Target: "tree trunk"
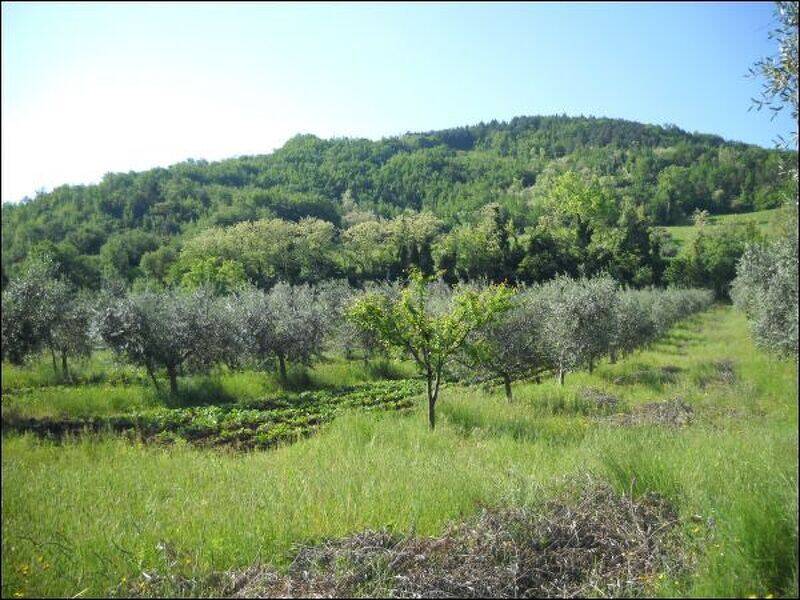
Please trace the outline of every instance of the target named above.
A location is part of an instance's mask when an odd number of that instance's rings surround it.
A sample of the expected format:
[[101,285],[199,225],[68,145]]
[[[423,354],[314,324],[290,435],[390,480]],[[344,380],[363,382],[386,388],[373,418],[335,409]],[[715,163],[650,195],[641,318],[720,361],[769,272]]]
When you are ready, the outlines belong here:
[[511,378],[507,374],[503,374],[503,381],[507,400],[510,402],[513,400],[511,384]]
[[279,372],[281,381],[285,382],[287,379],[286,363],[284,353],[278,353],[279,368]]
[[426,381],[427,385],[428,407],[429,428],[432,432],[435,428],[435,408],[436,396],[433,384],[433,374],[429,368],[427,371],[427,379]]
[[173,367],[167,367],[167,373],[169,378],[170,384],[170,390],[173,395],[177,395],[178,391],[177,380],[177,371],[176,367],[172,366]]
[[563,369],[559,369],[559,375],[558,373],[559,380],[559,384],[563,386],[564,385],[565,375],[565,370]]
[[617,352],[616,350],[612,350],[610,353],[610,363],[612,364],[616,364],[617,362]]
[[153,370],[151,365],[149,364],[150,363],[146,364],[146,369],[156,389],[159,393],[161,392],[161,388],[159,383]]
[[54,349],[51,345],[50,349],[52,360],[52,364],[54,372],[57,377],[61,374],[58,368],[56,354]]
[[594,363],[593,359],[590,359],[589,362],[588,367],[589,369],[589,373],[592,374],[594,369]]
[[67,353],[64,351],[62,351],[61,355],[62,371],[64,379],[70,381],[72,380],[70,374],[68,367]]

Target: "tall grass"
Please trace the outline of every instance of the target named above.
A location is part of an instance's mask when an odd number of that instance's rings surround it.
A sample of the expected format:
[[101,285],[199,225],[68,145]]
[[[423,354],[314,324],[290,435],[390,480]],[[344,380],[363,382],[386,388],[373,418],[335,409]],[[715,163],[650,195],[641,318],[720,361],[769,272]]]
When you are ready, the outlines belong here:
[[[177,550],[182,572],[191,576],[268,561],[285,566],[293,545],[382,526],[401,533],[438,534],[448,521],[472,514],[483,504],[538,504],[563,488],[567,480],[591,473],[634,495],[656,492],[668,497],[678,512],[691,567],[690,572],[668,576],[658,591],[664,595],[732,596],[797,594],[797,372],[793,362],[777,362],[753,350],[744,319],[729,308],[716,308],[679,327],[667,339],[616,364],[601,364],[593,374],[572,373],[563,389],[552,382],[515,385],[515,401],[509,404],[501,393],[453,386],[442,391],[440,428],[428,432],[422,405],[412,415],[355,413],[338,419],[317,436],[274,451],[240,455],[198,450],[181,444],[167,448],[137,445],[116,438],[81,438],[61,445],[21,435],[3,438],[2,519],[2,595],[102,595],[144,571],[166,568],[159,543]],[[684,429],[644,426],[624,428],[602,421],[603,414],[584,399],[585,386],[618,396],[620,411],[679,396],[695,408],[695,423]],[[713,362],[726,358],[736,367],[734,382],[714,378]],[[223,384],[236,395],[269,383],[247,377]],[[347,379],[333,362],[316,381],[326,384]]]

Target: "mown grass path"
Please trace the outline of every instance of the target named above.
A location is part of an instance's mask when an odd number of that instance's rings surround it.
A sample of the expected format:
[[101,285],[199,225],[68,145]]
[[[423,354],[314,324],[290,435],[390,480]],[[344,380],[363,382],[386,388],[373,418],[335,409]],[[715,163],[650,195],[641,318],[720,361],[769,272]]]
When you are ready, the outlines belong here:
[[[563,389],[554,382],[516,385],[514,404],[507,403],[502,392],[448,387],[440,400],[442,423],[434,433],[426,429],[422,407],[410,414],[359,412],[338,418],[319,435],[273,451],[233,454],[199,449],[180,443],[164,448],[111,437],[87,437],[60,445],[28,435],[4,435],[2,473],[2,596],[100,596],[123,589],[143,572],[172,570],[188,577],[265,562],[285,565],[293,545],[385,526],[398,533],[439,534],[448,521],[475,514],[481,505],[541,505],[574,478],[589,473],[628,493],[658,492],[676,507],[692,569],[688,574],[649,581],[651,591],[664,595],[797,595],[797,373],[795,363],[777,361],[753,349],[743,317],[728,307],[718,307],[677,326],[666,339],[613,365],[601,364],[593,374],[570,374]],[[692,409],[687,423],[635,421],[627,426],[611,418],[614,413],[635,413],[638,407],[679,398]],[[596,402],[600,395],[614,397],[615,403]]]

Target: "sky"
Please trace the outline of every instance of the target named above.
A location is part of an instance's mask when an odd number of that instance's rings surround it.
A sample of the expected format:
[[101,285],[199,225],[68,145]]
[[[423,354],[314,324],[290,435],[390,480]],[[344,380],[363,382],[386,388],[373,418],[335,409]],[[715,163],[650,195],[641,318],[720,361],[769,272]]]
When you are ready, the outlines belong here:
[[771,121],[768,114],[748,110],[761,84],[744,76],[757,59],[775,53],[775,43],[767,38],[773,22],[772,3],[605,4],[441,3],[334,4],[316,3],[2,3],[2,201],[14,201],[60,185],[98,182],[106,172],[135,171],[173,164],[189,158],[211,160],[271,152],[297,133],[375,138],[537,114],[595,115],[666,124],[768,147],[791,126],[788,114]]

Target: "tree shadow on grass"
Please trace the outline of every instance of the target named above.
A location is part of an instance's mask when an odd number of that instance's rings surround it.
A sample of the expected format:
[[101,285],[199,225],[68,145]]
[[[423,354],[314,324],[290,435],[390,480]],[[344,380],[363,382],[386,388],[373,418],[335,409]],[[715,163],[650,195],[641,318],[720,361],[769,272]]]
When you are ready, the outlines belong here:
[[653,346],[660,349],[665,346],[673,346],[679,349],[686,347],[695,346],[705,343],[708,340],[703,335],[686,331],[670,331],[653,343]]
[[602,375],[606,380],[616,385],[643,385],[655,391],[663,391],[665,386],[673,384],[677,382],[679,375],[683,372],[682,368],[672,365],[666,365],[659,367],[642,363],[633,363],[626,372],[620,373],[611,373],[605,372]]
[[587,433],[588,427],[578,425],[586,423],[574,417],[549,418],[545,417],[520,419],[502,417],[498,418],[488,418],[479,412],[475,412],[463,407],[449,407],[442,412],[446,419],[461,435],[468,436],[476,433],[507,437],[523,442],[541,442],[553,445],[567,445],[580,442]]
[[160,394],[165,405],[170,408],[177,408],[229,404],[235,402],[237,398],[227,391],[221,383],[211,378],[204,377],[179,384],[177,394],[172,394],[165,390]]

